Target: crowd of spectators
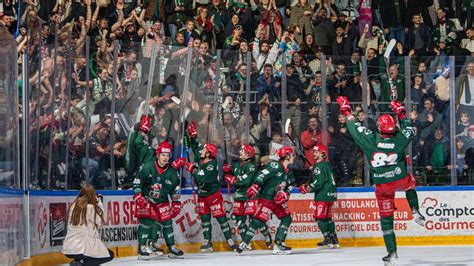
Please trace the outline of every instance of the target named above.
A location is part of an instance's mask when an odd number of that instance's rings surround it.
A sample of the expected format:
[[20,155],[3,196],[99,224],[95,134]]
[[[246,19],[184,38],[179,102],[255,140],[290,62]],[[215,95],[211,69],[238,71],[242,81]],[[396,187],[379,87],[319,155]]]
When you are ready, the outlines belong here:
[[[0,10],[0,22],[14,37],[17,43],[20,93],[28,93],[32,150],[32,185],[42,188],[64,188],[67,179],[71,188],[87,177],[96,187],[126,186],[128,176],[132,175],[127,167],[127,136],[146,111],[154,114],[154,127],[147,141],[153,146],[166,138],[178,145],[182,128],[180,115],[197,122],[201,141],[216,143],[223,154],[221,160],[237,161],[240,144],[247,142],[256,146],[258,163],[263,165],[273,158],[276,148],[286,144],[299,146],[309,161],[297,160],[293,168],[304,169],[313,162],[310,150],[317,142],[328,145],[338,186],[364,186],[364,158],[347,130],[344,117],[338,115],[335,99],[342,94],[348,97],[359,120],[372,130],[376,130],[375,120],[380,113],[389,112],[389,100],[406,101],[411,111],[409,116],[419,132],[412,146],[412,165],[415,176],[425,184],[450,184],[450,169],[455,168],[460,182],[473,184],[471,169],[473,165],[474,127],[470,120],[474,106],[474,31],[474,5],[473,1],[451,0],[224,0],[4,0]],[[455,154],[451,154],[450,129],[456,129]],[[388,57],[384,57],[389,41],[395,39],[396,45]],[[284,128],[286,117],[291,119],[290,142]],[[187,107],[171,100],[172,96],[180,98]],[[451,156],[455,156],[456,165],[451,165]],[[153,59],[152,47],[158,47]],[[456,121],[450,121],[453,109]]]

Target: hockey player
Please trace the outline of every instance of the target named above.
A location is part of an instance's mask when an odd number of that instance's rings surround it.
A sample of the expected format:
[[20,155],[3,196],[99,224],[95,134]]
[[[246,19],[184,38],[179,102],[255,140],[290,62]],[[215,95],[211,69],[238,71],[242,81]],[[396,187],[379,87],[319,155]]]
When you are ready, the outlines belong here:
[[260,192],[260,198],[256,213],[244,235],[242,241],[236,251],[240,253],[247,247],[254,236],[257,228],[262,228],[269,219],[272,211],[281,222],[276,233],[273,254],[290,254],[292,249],[284,244],[288,231],[288,229],[292,221],[288,205],[286,204],[289,199],[291,188],[294,178],[289,175],[288,167],[295,159],[293,147],[284,146],[277,151],[277,155],[281,158],[278,162],[272,162],[263,170],[259,173],[254,182],[249,188],[246,193],[248,198],[253,198]]
[[339,248],[339,244],[335,230],[335,225],[332,219],[332,211],[333,205],[337,198],[336,186],[330,164],[328,160],[329,156],[327,146],[320,144],[313,146],[313,157],[316,163],[311,169],[313,177],[309,184],[303,184],[299,187],[299,191],[303,194],[314,192],[315,209],[314,216],[324,237],[322,242],[317,243],[317,246],[327,246],[331,248]]
[[[254,148],[248,144],[243,144],[239,152],[239,156],[240,162],[235,164],[233,167],[228,164],[223,164],[224,178],[226,182],[234,187],[234,199],[232,215],[234,216],[240,231],[240,235],[243,236],[247,229],[247,220],[251,220],[251,217],[255,214],[257,207],[257,199],[249,199],[246,194],[247,189],[252,185],[258,172],[253,160],[255,152]],[[266,247],[271,248],[272,242],[271,235],[269,232],[266,223],[260,230],[265,238]]]
[[351,109],[348,101],[345,96],[341,96],[336,99],[340,106],[340,112],[346,116],[348,129],[356,142],[364,152],[369,162],[372,178],[376,186],[375,192],[378,203],[381,220],[381,226],[388,255],[382,259],[387,264],[396,263],[398,257],[397,253],[396,238],[394,232],[394,212],[395,208],[394,201],[396,190],[402,190],[406,192],[406,197],[412,210],[414,221],[421,226],[424,226],[425,218],[420,214],[417,194],[415,189],[416,183],[415,179],[407,172],[405,149],[410,142],[410,138],[416,134],[415,128],[411,127],[409,121],[406,117],[406,112],[404,107],[399,101],[391,101],[391,108],[398,117],[401,129],[397,129],[395,120],[391,115],[385,114],[381,115],[378,119],[378,135],[362,126],[354,117],[351,113]]
[[198,187],[198,200],[195,211],[200,216],[202,225],[204,241],[200,251],[204,253],[213,252],[212,239],[211,214],[218,222],[230,248],[235,251],[236,246],[232,238],[230,227],[228,222],[223,204],[223,198],[220,189],[220,183],[218,179],[218,173],[216,157],[217,155],[217,149],[215,145],[211,144],[200,144],[197,138],[197,128],[194,122],[188,123],[188,132],[190,139],[191,145],[195,158],[195,162],[190,162],[186,163],[186,170],[193,175],[195,182]]
[[[139,174],[140,179],[135,179],[134,186],[134,190],[135,194],[134,198],[140,208],[144,209],[148,208],[150,218],[140,219],[139,234],[140,256],[149,256],[150,253],[145,244],[145,240],[150,239],[152,243],[147,243],[153,247],[158,237],[157,232],[158,227],[153,226],[154,221],[158,222],[161,226],[162,233],[169,252],[169,257],[181,257],[184,253],[175,247],[174,236],[172,224],[172,219],[178,215],[183,207],[180,201],[180,191],[178,174],[176,170],[183,166],[185,162],[184,158],[180,158],[171,164],[168,162],[172,153],[172,145],[165,141],[159,144],[156,150],[156,160],[145,162],[140,169]],[[142,232],[147,229],[147,226],[151,228],[148,239],[144,236],[147,234]]]

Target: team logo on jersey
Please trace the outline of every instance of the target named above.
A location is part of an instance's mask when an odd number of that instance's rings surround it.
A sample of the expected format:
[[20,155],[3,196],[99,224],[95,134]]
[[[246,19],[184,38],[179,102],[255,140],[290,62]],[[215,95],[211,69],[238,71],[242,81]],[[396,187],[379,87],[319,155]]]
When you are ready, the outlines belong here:
[[396,173],[397,175],[401,173],[401,168],[400,167],[396,167],[394,171],[395,171],[395,175]]
[[204,172],[202,169],[198,171],[197,175],[202,176],[204,176]]
[[278,163],[274,162],[273,161],[270,165],[271,167],[276,169],[277,167],[278,169]]
[[141,184],[141,180],[139,178],[135,178],[133,182],[134,185],[140,185]]
[[170,185],[173,183],[169,180],[165,180],[165,183],[169,185]]
[[205,168],[207,169],[205,170],[212,171],[214,167],[212,166],[214,165],[209,165]]
[[251,172],[255,171],[255,166],[253,165],[249,167],[249,171],[253,171]]
[[382,143],[378,143],[377,146],[378,148],[389,149],[393,149],[395,148],[395,144],[393,143],[386,143],[380,142]]
[[319,175],[321,172],[319,168],[317,167],[313,170],[314,174]]

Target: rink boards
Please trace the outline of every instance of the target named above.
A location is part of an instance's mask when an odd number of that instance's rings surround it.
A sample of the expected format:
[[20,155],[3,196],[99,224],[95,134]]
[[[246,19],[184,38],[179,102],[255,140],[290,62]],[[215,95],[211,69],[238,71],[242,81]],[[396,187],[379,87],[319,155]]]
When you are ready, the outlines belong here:
[[[443,187],[433,188],[419,188],[420,211],[428,218],[424,229],[411,221],[412,217],[403,192],[397,192],[396,199],[395,228],[399,245],[450,245],[474,244],[474,187]],[[338,189],[338,200],[334,209],[333,217],[341,244],[346,247],[373,246],[383,245],[380,228],[377,204],[372,188],[352,189]],[[31,191],[29,197],[29,220],[30,256],[60,252],[62,243],[66,233],[66,217],[68,205],[75,199],[77,192]],[[104,196],[105,217],[106,224],[100,231],[103,241],[120,256],[134,255],[136,249],[138,220],[132,215],[135,207],[131,191],[100,191]],[[312,217],[314,210],[312,194],[306,195],[292,193],[288,204],[293,220],[287,239],[289,245],[296,248],[307,248],[314,247],[316,239],[320,238],[319,228]],[[194,202],[190,191],[183,191],[182,198],[184,205],[183,211],[174,221],[174,230],[176,242],[185,252],[197,252],[201,242],[201,231],[200,222],[194,211]],[[21,240],[26,234],[20,225],[24,223],[22,215],[17,214],[7,218],[0,224],[3,232],[2,242],[16,241],[21,245]],[[22,213],[22,197],[10,197],[0,203],[3,213]],[[215,250],[227,250],[227,246],[223,244],[224,239],[217,222],[213,219],[213,241]],[[2,250],[0,258],[11,257],[12,253],[19,252],[14,245],[9,245],[11,250]],[[269,222],[270,229],[273,234],[279,224],[275,216]],[[255,246],[263,249],[262,236],[257,232]],[[232,199],[224,194],[226,210],[230,211]],[[47,258],[59,257],[60,261],[65,261],[60,254],[49,254]],[[44,256],[36,256],[37,260]],[[234,226],[233,233],[237,233]]]

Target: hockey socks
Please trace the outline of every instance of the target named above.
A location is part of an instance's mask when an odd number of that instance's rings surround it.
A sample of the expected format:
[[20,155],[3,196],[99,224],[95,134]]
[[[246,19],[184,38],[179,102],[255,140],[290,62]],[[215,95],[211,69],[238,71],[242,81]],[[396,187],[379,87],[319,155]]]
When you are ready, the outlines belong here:
[[152,220],[152,222],[150,226],[150,231],[149,240],[154,243],[156,243],[157,242],[159,229],[161,227],[159,223],[159,222]]
[[332,218],[327,218],[328,230],[330,233],[334,233],[336,232],[336,228],[334,222],[333,223]]
[[328,219],[318,219],[317,222],[319,228],[322,234],[325,235],[328,231],[329,233],[329,228]]
[[231,234],[232,236],[229,224],[226,216],[221,216],[223,217],[216,218],[216,219],[220,225],[222,231],[226,239],[227,240],[232,239]]
[[211,215],[209,214],[204,214],[206,215],[201,215],[201,224],[203,231],[203,235],[205,241],[206,239],[209,243],[211,242],[212,234],[211,219]]
[[[255,234],[256,228],[263,228],[266,224],[263,222],[257,219],[252,219],[249,226],[244,235],[242,235],[242,242],[243,242],[248,245],[254,236]],[[268,233],[268,230],[267,231]]]
[[394,225],[394,216],[389,216],[391,217],[387,217],[381,218],[381,226],[383,234],[383,236],[386,248],[388,252],[395,252],[397,251],[395,234],[393,229]]
[[406,193],[406,197],[410,207],[411,207],[412,210],[414,210],[418,211],[419,209],[419,205],[417,193],[415,189],[410,189],[412,190],[408,190],[404,193]]
[[289,215],[282,217],[280,220],[280,224],[277,230],[275,237],[275,241],[280,240],[278,241],[284,242],[287,236],[288,230],[290,225],[292,221],[292,219],[290,215]]
[[169,221],[163,222],[161,223],[162,227],[162,231],[165,242],[168,247],[176,245],[175,244],[174,237],[174,233],[172,224],[172,220],[167,220]]
[[141,218],[139,219],[138,234],[138,243],[141,247],[142,246],[146,245],[148,239],[150,235],[150,229],[153,222],[154,224],[154,221],[148,218]]
[[237,225],[238,225],[241,237],[245,234],[246,230],[248,229],[246,224],[247,218],[247,216],[235,216],[235,220],[237,221]]

